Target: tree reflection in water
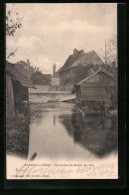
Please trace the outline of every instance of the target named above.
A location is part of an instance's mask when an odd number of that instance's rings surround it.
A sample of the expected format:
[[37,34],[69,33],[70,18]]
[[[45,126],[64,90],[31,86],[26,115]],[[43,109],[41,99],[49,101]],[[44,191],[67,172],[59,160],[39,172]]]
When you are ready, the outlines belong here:
[[62,121],[62,123],[65,125],[66,129],[71,136],[73,136],[74,141],[80,144],[86,149],[93,153],[97,156],[100,157],[104,157],[109,154],[113,152],[117,152],[118,138],[117,121],[117,117],[110,118],[98,115],[95,115],[83,117],[81,114],[76,112],[76,109],[74,109],[71,118],[66,115],[62,116],[61,115]]

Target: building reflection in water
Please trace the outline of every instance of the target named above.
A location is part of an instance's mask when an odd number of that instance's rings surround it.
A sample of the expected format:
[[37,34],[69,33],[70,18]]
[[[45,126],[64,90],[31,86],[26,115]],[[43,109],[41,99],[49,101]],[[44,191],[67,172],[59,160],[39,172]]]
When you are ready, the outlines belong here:
[[110,118],[102,116],[96,115],[88,116],[84,117],[80,114],[75,111],[77,110],[73,110],[73,115],[72,113],[71,119],[66,116],[62,116],[62,123],[65,125],[66,129],[71,136],[73,136],[73,140],[81,145],[86,149],[93,153],[99,157],[103,157],[111,153],[112,152],[117,152],[118,138],[117,121],[117,117]]
[[[52,127],[60,125],[60,122],[64,124],[65,128],[64,131],[68,133],[70,135],[69,136],[73,137],[74,142],[80,145],[87,150],[88,150],[95,155],[99,157],[103,157],[111,153],[112,152],[117,152],[117,119],[116,117],[110,118],[98,115],[82,117],[82,115],[76,112],[76,109],[73,109],[71,114],[71,109],[70,107],[70,112],[65,113],[65,115],[62,111],[60,116],[54,113],[53,115],[45,111],[43,112],[37,112],[39,111],[34,112],[31,118],[31,123],[33,122],[35,124],[42,128],[41,124],[42,118],[46,116],[45,120],[47,120],[47,116],[49,121],[50,121],[52,116],[53,123],[51,128],[55,129],[57,129]],[[24,158],[28,158],[29,140],[29,123],[25,123],[27,124],[19,124],[18,128],[14,131],[12,127],[9,132],[8,130],[7,133],[7,153],[13,155]],[[30,158],[30,160],[34,160],[39,155],[38,151],[35,147]],[[41,146],[39,143],[39,148],[41,148]],[[60,136],[60,134],[58,135],[56,136]],[[35,135],[34,138],[35,140]]]
[[53,119],[53,124],[56,125],[56,116],[54,114]]

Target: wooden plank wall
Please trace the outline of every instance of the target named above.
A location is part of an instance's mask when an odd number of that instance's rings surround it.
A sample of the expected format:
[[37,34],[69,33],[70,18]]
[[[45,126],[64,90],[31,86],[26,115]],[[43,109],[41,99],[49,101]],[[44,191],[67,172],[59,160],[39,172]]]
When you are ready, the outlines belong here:
[[13,87],[11,77],[8,75],[6,75],[6,114],[11,117],[13,117],[15,114],[14,104],[14,100]]

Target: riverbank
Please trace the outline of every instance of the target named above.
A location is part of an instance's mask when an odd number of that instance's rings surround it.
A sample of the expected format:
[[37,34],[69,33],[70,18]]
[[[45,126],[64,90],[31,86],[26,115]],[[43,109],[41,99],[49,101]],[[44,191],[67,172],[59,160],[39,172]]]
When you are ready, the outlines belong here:
[[28,154],[28,150],[29,136],[29,121],[22,115],[18,115],[20,116],[15,116],[15,118],[11,119],[12,118],[7,118],[6,121],[6,148],[7,154],[15,156],[18,156],[23,158],[27,158]]

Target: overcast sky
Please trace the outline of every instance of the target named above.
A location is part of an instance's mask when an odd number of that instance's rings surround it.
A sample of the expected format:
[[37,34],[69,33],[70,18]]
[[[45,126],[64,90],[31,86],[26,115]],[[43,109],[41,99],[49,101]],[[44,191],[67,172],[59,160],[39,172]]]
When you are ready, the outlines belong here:
[[[32,66],[37,67],[44,73],[52,73],[53,63],[55,62],[57,66],[57,69],[62,66],[70,54],[72,54],[74,48],[77,48],[79,50],[83,49],[86,52],[93,50],[97,52],[104,47],[105,38],[110,39],[112,36],[117,34],[117,4],[94,4],[90,3],[84,4],[71,4],[37,4],[28,4],[26,3],[22,4],[18,3],[20,4],[15,4],[14,9],[22,16],[24,12],[23,27],[17,30],[14,37],[8,37],[6,42],[7,46],[7,57],[9,52],[14,51],[17,47],[18,49],[14,57],[10,57],[9,60],[11,62],[16,62],[21,60],[26,61],[28,58],[30,61]],[[6,6],[13,6],[10,4]]]

